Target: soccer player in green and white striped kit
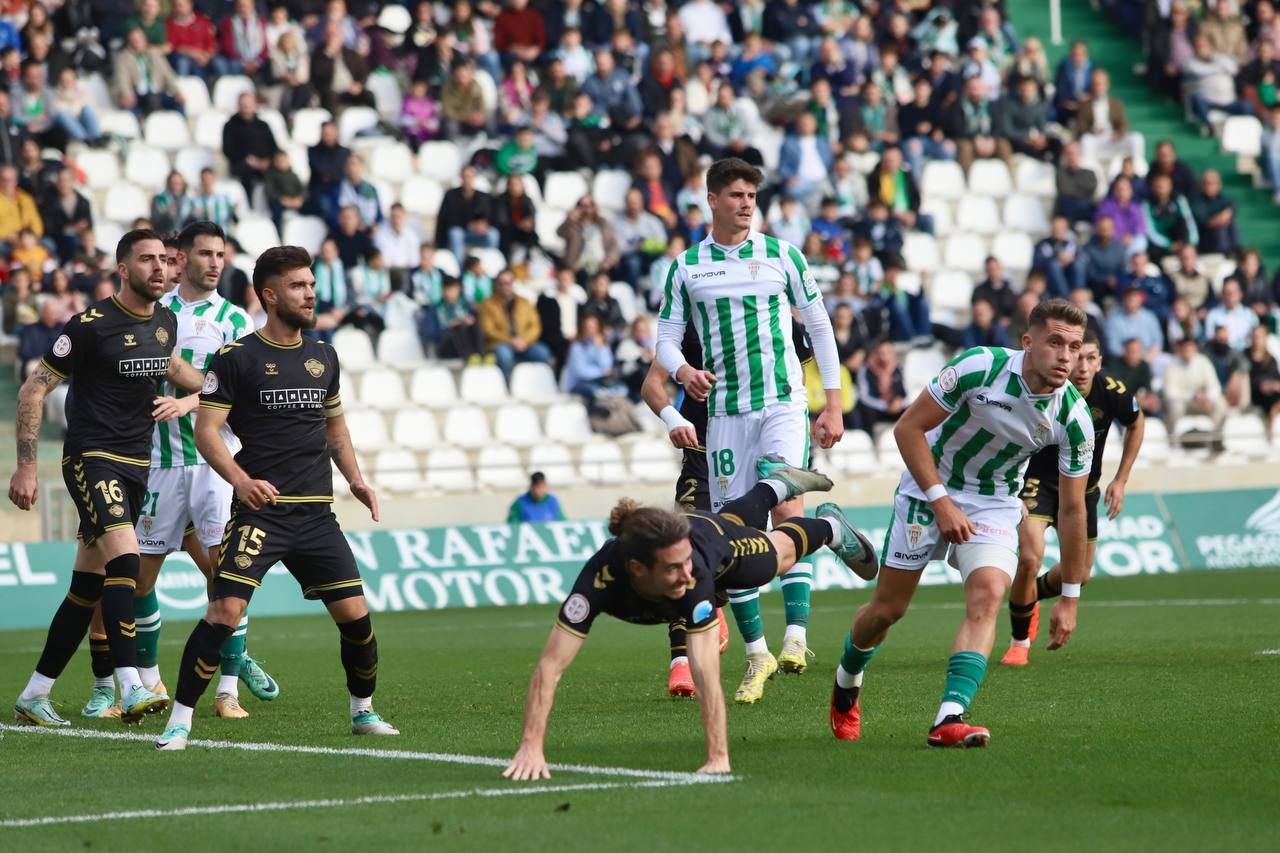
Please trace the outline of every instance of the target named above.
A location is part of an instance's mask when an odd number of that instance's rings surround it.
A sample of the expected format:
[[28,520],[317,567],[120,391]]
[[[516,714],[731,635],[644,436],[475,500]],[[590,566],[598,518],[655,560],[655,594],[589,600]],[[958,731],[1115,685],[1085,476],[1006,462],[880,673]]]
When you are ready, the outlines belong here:
[[[156,399],[157,422],[153,436],[151,471],[136,530],[141,554],[134,609],[137,632],[138,665],[144,685],[151,689],[162,684],[157,661],[161,621],[155,584],[166,556],[183,547],[207,579],[211,576],[228,519],[233,490],[198,454],[194,438],[194,413],[199,394],[178,397],[166,396]],[[214,222],[197,221],[184,228],[177,238],[177,262],[182,269],[177,288],[166,293],[158,303],[178,316],[175,352],[202,371],[221,348],[255,329],[249,313],[222,297],[216,289],[224,264],[225,234]],[[246,653],[248,621],[245,617],[223,647],[215,710],[219,717],[236,718],[248,716],[238,703],[238,681],[243,680],[258,699],[270,701],[280,693],[277,683]],[[93,693],[82,714],[86,716],[113,716],[114,691],[109,678],[96,680]],[[238,447],[238,441],[228,428],[223,435],[229,446]]]
[[[712,512],[748,492],[756,482],[756,460],[770,453],[798,468],[808,466],[810,434],[824,449],[833,446],[843,436],[838,355],[830,321],[817,286],[800,251],[786,242],[751,230],[762,172],[736,157],[714,162],[705,176],[712,219],[710,235],[680,256],[667,274],[659,320],[657,360],[695,399],[707,399],[709,417],[706,440]],[[765,682],[779,669],[800,673],[807,667],[807,623],[813,573],[804,565],[781,580],[788,625],[780,656],[775,660],[765,641],[757,589],[728,591],[732,610],[746,645],[747,669],[734,700],[748,704],[761,699]],[[792,343],[791,311],[794,306],[807,327],[826,393],[826,406],[810,430],[803,372]],[[692,323],[703,343],[704,363],[701,370],[686,362],[681,347],[687,323]],[[800,505],[789,501],[772,511],[775,522],[801,513]],[[857,542],[841,542],[833,548],[858,549]]]
[[882,568],[872,599],[858,611],[837,670],[830,712],[830,725],[837,739],[858,740],[861,729],[859,697],[864,671],[893,624],[905,614],[926,564],[944,557],[962,575],[966,613],[952,647],[941,705],[926,740],[929,746],[982,747],[989,743],[990,732],[963,719],[984,677],[1002,602],[1017,570],[1017,530],[1023,514],[1019,496],[1028,462],[1043,446],[1058,445],[1058,526],[1061,544],[1062,598],[1052,613],[1050,650],[1064,645],[1074,630],[1080,587],[1088,574],[1085,491],[1092,464],[1094,433],[1089,406],[1069,380],[1082,346],[1087,316],[1066,300],[1056,299],[1035,306],[1020,350],[981,347],[967,350],[948,364],[903,415],[893,431],[908,470],[902,475],[881,559]]

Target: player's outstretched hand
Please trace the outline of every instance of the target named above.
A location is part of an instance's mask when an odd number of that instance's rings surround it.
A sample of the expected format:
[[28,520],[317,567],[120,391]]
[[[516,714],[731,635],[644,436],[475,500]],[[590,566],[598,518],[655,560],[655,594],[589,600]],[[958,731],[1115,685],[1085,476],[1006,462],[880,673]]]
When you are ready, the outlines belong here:
[[364,480],[350,485],[352,495],[370,510],[372,520],[376,522],[380,521],[377,497],[375,491]]
[[522,746],[512,761],[502,773],[502,778],[510,779],[514,781],[528,781],[552,778],[542,750],[529,747]]
[[696,447],[698,444],[696,432],[692,425],[687,427],[679,427],[669,432],[669,436],[673,446],[679,449],[692,448]]
[[943,497],[933,504],[935,516],[935,521],[944,540],[952,544],[962,544],[967,542],[974,532],[974,527],[972,522],[949,497]]
[[1047,648],[1051,651],[1062,647],[1068,642],[1076,627],[1077,619],[1078,598],[1061,597],[1052,609],[1050,628],[1050,642]]
[[38,480],[35,464],[25,464],[19,466],[11,478],[8,495],[11,502],[21,510],[26,511],[31,509],[35,504],[38,498]]
[[1105,498],[1108,519],[1114,520],[1119,515],[1122,510],[1125,496],[1125,484],[1118,480],[1113,480],[1106,489]]
[[709,759],[703,766],[698,769],[697,773],[710,775],[719,774],[727,774],[731,772],[729,760],[727,756],[714,759]]
[[700,401],[704,400],[709,396],[712,386],[716,381],[716,377],[711,372],[703,370],[695,370],[691,368],[687,371],[683,371],[685,375],[682,382],[687,393],[696,400]]
[[843,417],[841,412],[826,407],[815,420],[812,429],[813,438],[822,449],[830,449],[843,438],[844,430]]
[[245,480],[242,485],[236,487],[235,491],[238,498],[252,510],[256,511],[268,504],[274,504],[279,493],[275,486],[265,480],[251,480]]

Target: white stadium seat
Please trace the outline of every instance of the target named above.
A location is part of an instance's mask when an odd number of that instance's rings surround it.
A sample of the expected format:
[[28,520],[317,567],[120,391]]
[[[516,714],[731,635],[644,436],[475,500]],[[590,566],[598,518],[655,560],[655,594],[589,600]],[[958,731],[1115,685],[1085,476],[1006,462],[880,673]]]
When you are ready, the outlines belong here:
[[447,368],[437,365],[427,365],[415,369],[411,377],[409,395],[412,402],[434,409],[446,409],[457,403],[457,392],[453,375]]
[[955,312],[965,314],[969,311],[973,289],[972,278],[965,272],[954,270],[937,272],[933,278],[929,295],[931,308],[935,310]]
[[341,144],[349,146],[358,135],[377,127],[380,119],[379,114],[372,107],[352,106],[346,108],[340,115],[338,122],[339,139]]
[[507,404],[498,409],[495,416],[494,435],[497,440],[509,445],[522,448],[533,447],[543,442],[544,438],[536,412],[531,406],[520,404]]
[[258,117],[264,121],[272,131],[277,147],[286,148],[292,144],[292,140],[287,123],[280,111],[273,108],[263,107],[257,111]]
[[318,253],[328,232],[328,227],[322,218],[313,216],[294,216],[286,217],[283,224],[282,243],[286,245],[295,245],[303,247],[314,256]]
[[446,248],[438,248],[434,250],[433,259],[433,264],[442,274],[456,278],[460,277],[461,274],[458,259],[454,257],[452,251]]
[[630,450],[630,471],[633,478],[645,482],[670,482],[679,476],[678,453],[667,440],[656,438],[639,440],[632,444]]
[[1052,199],[1057,197],[1056,174],[1053,165],[1042,161],[1030,158],[1022,158],[1016,168],[1016,188],[1018,192],[1042,198]]
[[433,141],[422,144],[418,152],[418,173],[423,176],[434,178],[444,186],[454,186],[459,180],[459,174],[463,165],[461,154],[456,144],[450,141]]
[[177,91],[182,95],[184,110],[187,116],[197,116],[211,108],[210,92],[207,85],[203,79],[193,76],[182,76],[177,78]]
[[497,106],[498,98],[497,84],[489,73],[481,69],[477,69],[474,75],[475,80],[481,90],[485,113],[490,115],[494,113]]
[[171,168],[168,155],[160,149],[143,145],[132,145],[125,161],[125,180],[140,188],[154,192],[163,189]]
[[1009,229],[1014,229],[1040,237],[1048,234],[1050,230],[1050,223],[1041,198],[1026,194],[1009,195],[1005,200],[1003,209],[1004,221]]
[[547,251],[557,254],[564,251],[565,243],[557,232],[565,220],[566,216],[565,211],[556,208],[544,207],[535,211],[535,230],[542,248]]
[[174,111],[156,111],[147,116],[144,123],[144,138],[147,144],[159,149],[173,152],[191,143],[191,136],[187,120],[182,113]]
[[959,164],[953,161],[933,160],[925,164],[920,181],[920,191],[923,197],[950,200],[958,200],[968,194],[964,173]]
[[320,140],[322,125],[332,119],[332,115],[328,110],[316,108],[307,108],[296,111],[293,115],[293,129],[292,138],[296,144],[308,147],[318,144]]
[[344,372],[359,372],[373,367],[376,362],[372,345],[368,335],[360,329],[348,326],[337,330],[333,339],[333,345],[339,357]]
[[410,450],[421,451],[431,450],[441,444],[438,426],[434,416],[428,410],[419,408],[401,408],[395,413],[391,434],[392,442],[396,445]]
[[393,492],[404,493],[411,493],[422,489],[425,484],[412,451],[401,449],[385,449],[378,452],[373,462],[373,475],[379,485]]
[[575,207],[581,198],[589,194],[589,188],[585,179],[578,172],[552,172],[547,175],[546,184],[544,188],[544,201],[547,206],[561,210],[568,211]]
[[634,320],[638,312],[638,302],[635,290],[625,282],[612,282],[609,288],[609,294],[619,303],[619,307],[624,320],[629,324]]
[[488,421],[483,409],[473,406],[458,406],[450,409],[446,414],[443,429],[444,440],[451,445],[466,448],[480,448],[491,442],[491,436]]
[[414,155],[407,145],[393,142],[378,145],[373,150],[369,159],[370,173],[372,177],[402,185],[414,173]]
[[380,412],[371,409],[351,408],[345,411],[345,421],[355,446],[365,450],[380,448],[391,444],[384,417]]
[[480,451],[477,461],[477,480],[481,485],[499,489],[520,489],[527,486],[528,482],[516,448],[500,444],[486,447]]
[[474,479],[468,461],[466,453],[461,449],[445,447],[435,449],[429,452],[426,462],[425,483],[429,486],[452,492],[471,491],[474,487]]
[[375,367],[362,374],[360,381],[359,399],[363,405],[380,410],[394,410],[406,405],[406,396],[403,382],[400,375],[396,370],[384,367]]
[[977,159],[971,165],[968,178],[969,194],[988,196],[999,199],[1007,196],[1013,192],[1013,180],[1004,161],[997,159]]
[[130,226],[134,220],[150,216],[150,206],[147,195],[136,186],[126,183],[120,183],[107,190],[103,206],[102,216],[109,221],[125,226]]
[[595,174],[592,184],[591,194],[597,205],[601,210],[620,211],[624,208],[626,195],[631,186],[632,179],[628,172],[621,170],[601,170]]
[[528,458],[530,470],[543,472],[553,488],[576,485],[581,482],[581,477],[574,465],[568,448],[559,444],[542,444],[531,449]]
[[99,123],[101,132],[107,136],[116,136],[131,140],[141,138],[142,134],[141,126],[136,116],[131,111],[114,109],[109,106],[98,113]]
[[491,278],[495,278],[508,266],[506,257],[501,250],[494,248],[482,247],[469,249],[468,255],[477,257],[481,262],[482,272]]
[[198,185],[201,172],[206,168],[216,168],[214,156],[207,148],[198,146],[186,146],[176,152],[173,162],[173,170],[179,172],[186,180],[190,188]]
[[516,365],[513,371],[510,384],[510,393],[514,399],[537,405],[543,405],[560,401],[563,397],[559,389],[554,373],[549,365],[535,362],[527,362]]
[[93,190],[107,190],[119,183],[120,179],[120,162],[118,157],[114,152],[106,150],[85,149],[76,154],[74,162],[84,173],[86,177],[86,186]]
[[945,236],[955,231],[955,225],[951,203],[945,199],[933,197],[922,201],[920,207],[920,213],[929,216],[933,222],[933,235],[941,237]]
[[493,407],[506,402],[509,398],[505,379],[499,368],[493,365],[475,365],[464,368],[460,377],[459,388],[461,398],[466,402],[481,406]]
[[1029,235],[1020,231],[1007,231],[995,236],[993,240],[991,254],[998,259],[1007,270],[1018,271],[1024,271],[1029,270],[1033,259],[1034,247],[1034,242]]
[[556,403],[547,409],[545,424],[545,432],[548,439],[572,445],[580,445],[594,440],[595,436],[591,428],[586,409],[580,402]]
[[922,232],[910,231],[905,235],[902,253],[908,270],[913,272],[930,273],[937,269],[941,263],[939,250],[936,239],[931,235]]
[[1223,152],[1248,157],[1258,157],[1261,153],[1263,128],[1261,122],[1253,116],[1229,116],[1222,126],[1221,145]]
[[398,123],[402,105],[403,95],[401,88],[395,77],[390,74],[376,72],[368,76],[366,85],[369,91],[373,94],[379,115],[386,121],[393,124]]
[[376,349],[378,361],[398,370],[403,370],[417,366],[425,361],[422,345],[416,329],[412,328],[402,329],[389,328],[379,336]]
[[257,257],[268,249],[282,245],[274,223],[269,217],[252,215],[244,215],[234,227],[234,233],[246,253],[253,257]]
[[603,485],[611,485],[625,482],[628,478],[627,470],[624,464],[621,448],[616,442],[601,442],[588,444],[582,448],[579,458],[580,468],[584,478],[592,482]]
[[226,75],[218,79],[213,89],[212,98],[214,108],[229,115],[238,112],[239,106],[239,96],[244,93],[255,93],[255,84],[249,77],[242,75]]
[[957,225],[961,229],[984,235],[992,235],[998,233],[1001,229],[1000,212],[995,200],[991,197],[976,195],[968,195],[959,201],[956,214]]
[[401,194],[401,202],[408,214],[434,221],[437,217],[445,192],[442,186],[434,178],[411,174],[403,183]]
[[243,185],[237,180],[224,178],[215,181],[215,190],[224,194],[228,197],[233,208],[238,216],[242,217],[250,210],[250,204]]
[[943,267],[949,270],[956,270],[976,274],[981,273],[985,267],[986,249],[980,236],[970,233],[956,233],[947,239],[943,255]]
[[214,111],[206,111],[195,118],[193,142],[197,145],[212,152],[222,150],[222,131],[228,117],[225,113]]

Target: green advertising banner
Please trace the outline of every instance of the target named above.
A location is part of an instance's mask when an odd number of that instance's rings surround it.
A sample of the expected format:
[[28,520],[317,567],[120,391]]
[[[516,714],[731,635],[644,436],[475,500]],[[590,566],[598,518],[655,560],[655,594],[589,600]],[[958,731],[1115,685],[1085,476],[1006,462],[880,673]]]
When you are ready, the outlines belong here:
[[[509,526],[504,524],[353,532],[346,534],[362,572],[370,608],[379,612],[559,603],[565,597],[583,563],[607,538],[605,520]],[[1140,493],[1127,497],[1123,514],[1114,521],[1101,519],[1095,575],[1116,577],[1280,564],[1280,491],[1250,490],[1161,496]],[[73,542],[0,545],[0,629],[43,628],[66,592],[74,551]],[[185,554],[174,554],[166,564],[156,587],[165,619],[194,619],[204,611],[205,580]],[[252,611],[259,616],[319,613],[322,605],[302,599],[298,586],[282,567],[276,566],[253,597]],[[853,575],[827,550],[814,557],[814,584],[816,590],[865,588],[868,584]],[[878,545],[884,538],[890,507],[847,507],[849,519]],[[959,583],[959,574],[937,561],[927,568],[921,582],[930,585]],[[1046,550],[1047,565],[1058,559],[1057,539],[1051,530]]]

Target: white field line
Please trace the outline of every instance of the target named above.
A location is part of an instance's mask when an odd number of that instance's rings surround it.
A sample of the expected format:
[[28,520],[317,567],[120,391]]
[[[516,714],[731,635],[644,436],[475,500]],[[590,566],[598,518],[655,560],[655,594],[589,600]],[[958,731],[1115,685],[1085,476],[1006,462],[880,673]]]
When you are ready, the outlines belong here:
[[[256,742],[219,741],[191,739],[188,746],[254,752],[266,752],[421,761],[472,766],[505,767],[510,763],[509,759],[472,755],[369,748],[339,748]],[[660,781],[675,784],[702,784],[733,781],[732,776],[710,776],[696,773],[566,764],[550,764],[550,768],[555,771],[605,777],[616,777]],[[66,737],[155,743],[156,736],[138,733],[116,732],[68,728],[50,729],[0,723],[0,731]]]
[[1280,656],[1280,649],[1265,649],[1257,652],[1258,655],[1271,656]]
[[95,823],[104,821],[148,819],[245,813],[257,813],[326,808],[345,808],[358,806],[448,800],[476,797],[500,797],[607,790],[673,787],[692,783],[672,780],[651,780],[636,782],[583,783],[560,785],[541,785],[525,787],[482,788],[431,793],[388,795],[371,795],[354,798],[306,800],[185,807],[173,809],[155,809],[109,812],[96,814],[64,815],[0,820],[0,829],[40,827],[62,824]]

